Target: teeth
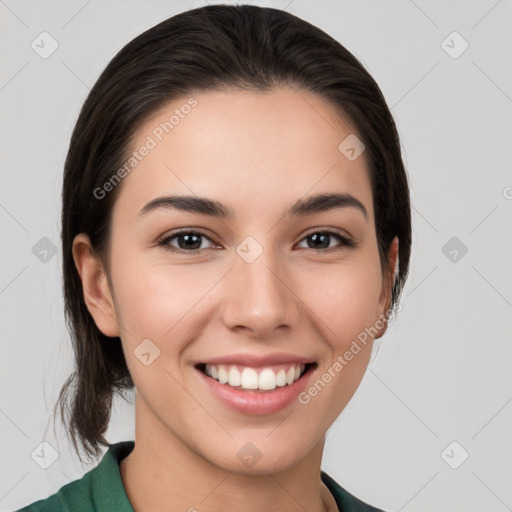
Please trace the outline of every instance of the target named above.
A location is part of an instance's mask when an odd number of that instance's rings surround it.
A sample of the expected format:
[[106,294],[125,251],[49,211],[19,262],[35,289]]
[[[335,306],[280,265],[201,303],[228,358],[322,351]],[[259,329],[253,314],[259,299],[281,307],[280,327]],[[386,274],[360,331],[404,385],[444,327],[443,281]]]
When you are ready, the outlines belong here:
[[263,368],[259,373],[253,368],[245,366],[241,372],[236,365],[212,365],[206,364],[203,372],[223,384],[227,384],[233,387],[239,387],[250,390],[273,390],[277,387],[281,387],[291,384],[300,378],[305,369],[305,365],[294,364],[287,370],[283,367],[276,372],[271,368]]
[[218,381],[223,384],[227,383],[229,379],[229,376],[227,372],[223,366],[220,366],[218,370]]
[[241,384],[241,377],[240,373],[237,369],[236,367],[232,366],[229,371],[229,385],[234,387],[242,385]]
[[276,385],[281,387],[286,385],[287,384],[286,373],[284,369],[280,369],[276,376]]
[[267,368],[261,371],[259,378],[258,384],[259,389],[266,390],[271,390],[276,388],[276,375],[273,370]]
[[241,377],[241,381],[240,385],[245,389],[258,389],[258,374],[254,369],[246,367],[242,372]]

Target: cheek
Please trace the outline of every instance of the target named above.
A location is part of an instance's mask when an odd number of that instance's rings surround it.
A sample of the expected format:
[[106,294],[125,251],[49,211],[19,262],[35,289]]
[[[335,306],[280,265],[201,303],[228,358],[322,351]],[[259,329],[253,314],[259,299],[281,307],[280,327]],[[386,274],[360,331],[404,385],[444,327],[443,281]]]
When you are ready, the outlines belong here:
[[[216,304],[220,307],[224,303],[222,299],[223,291],[229,288],[230,275],[226,275],[224,283],[218,282],[231,266],[204,262],[196,265],[187,263],[170,265],[164,253],[155,254],[162,249],[148,249],[153,252],[151,259],[146,251],[133,249],[120,252],[116,247],[129,247],[127,242],[112,245],[112,276],[116,299],[116,310],[124,332],[124,337],[132,349],[144,339],[149,338],[162,348],[172,340],[173,350],[178,351],[182,348],[179,341],[194,338],[194,329],[199,334]],[[296,301],[304,313],[306,321],[315,324],[335,351],[340,351],[362,331],[375,322],[381,286],[380,267],[377,252],[366,249],[347,253],[339,262],[305,261],[295,266],[290,265],[286,268],[283,280],[294,292],[284,292],[290,301]]]
[[[198,312],[218,294],[224,286],[219,281],[226,269],[222,266],[211,263],[172,265],[166,264],[165,258],[152,260],[134,251],[131,256],[127,253],[116,258],[113,251],[113,278],[118,316],[126,331],[138,336],[161,339],[171,335],[188,315],[198,316]],[[300,301],[312,320],[316,318],[332,331],[331,335],[341,336],[344,340],[375,321],[381,288],[380,266],[378,260],[370,254],[359,251],[340,263],[309,262],[305,265],[288,269],[284,278],[294,292],[289,295],[289,300]]]
[[[375,263],[368,262],[360,265],[348,265],[335,271],[331,268],[311,273],[308,287],[303,288],[304,303],[312,305],[315,315],[309,315],[312,319],[316,317],[316,329],[322,333],[326,357],[323,365],[316,378],[302,396],[302,404],[307,404],[308,418],[323,418],[324,425],[331,425],[339,415],[353,396],[360,384],[369,362],[373,343],[371,333],[377,317],[381,282],[380,267],[375,272]],[[316,283],[313,288],[310,283]]]
[[[180,340],[186,343],[186,338],[191,336],[191,320],[195,319],[194,328],[200,324],[200,314],[208,300],[208,296],[219,278],[218,272],[212,267],[197,265],[169,265],[164,258],[151,259],[135,253],[130,257],[127,253],[123,258],[119,258],[113,277],[116,294],[116,309],[124,331],[124,337],[130,346],[136,345],[146,338],[152,339],[161,349],[179,351],[181,347]],[[223,271],[219,270],[221,276]]]
[[[181,404],[181,387],[177,382],[181,382],[183,377],[180,362],[186,346],[200,333],[201,325],[202,304],[201,299],[218,279],[214,275],[202,276],[191,266],[185,271],[185,266],[172,267],[161,263],[157,264],[136,257],[132,258],[125,256],[116,268],[114,287],[116,291],[116,308],[119,320],[122,324],[122,343],[128,368],[138,390],[145,397],[151,397],[149,401],[154,404],[165,403],[171,394]],[[143,353],[149,353],[149,365],[144,365]],[[174,378],[167,375],[166,369]]]
[[333,344],[342,346],[355,337],[363,330],[374,323],[378,314],[378,304],[382,284],[379,263],[375,258],[365,256],[361,252],[353,261],[330,265],[318,265],[312,268],[301,277],[301,290],[299,294],[325,325],[325,335]]

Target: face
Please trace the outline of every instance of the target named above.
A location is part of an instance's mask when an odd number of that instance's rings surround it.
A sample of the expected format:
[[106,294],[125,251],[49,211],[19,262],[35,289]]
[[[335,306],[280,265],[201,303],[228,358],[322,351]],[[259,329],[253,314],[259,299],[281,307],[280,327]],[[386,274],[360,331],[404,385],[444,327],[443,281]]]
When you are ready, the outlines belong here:
[[[281,88],[265,93],[232,90],[196,93],[194,108],[181,108],[190,98],[172,102],[139,127],[133,149],[155,144],[122,181],[113,212],[110,254],[110,285],[103,308],[89,307],[99,328],[107,335],[121,337],[127,364],[137,389],[137,412],[144,435],[183,449],[226,470],[240,472],[279,471],[299,463],[323,443],[324,434],[347,404],[361,381],[371,354],[372,339],[366,334],[371,327],[378,338],[385,330],[381,321],[389,306],[390,285],[380,271],[371,188],[364,152],[357,159],[349,159],[337,147],[353,130],[341,120],[332,106],[313,94]],[[191,211],[170,202],[148,206],[154,199],[168,196],[189,196],[214,201],[232,215],[214,215],[213,208]],[[346,200],[309,202],[310,208],[290,208],[321,194],[342,194]],[[254,468],[243,463],[240,453],[262,454]],[[178,108],[179,120],[167,134],[161,127]],[[245,386],[277,387],[273,390],[239,390],[240,378]],[[393,244],[389,262],[394,269],[397,247]],[[232,379],[223,384],[204,374],[203,369],[221,379]],[[295,382],[290,383],[303,369],[305,373]]]

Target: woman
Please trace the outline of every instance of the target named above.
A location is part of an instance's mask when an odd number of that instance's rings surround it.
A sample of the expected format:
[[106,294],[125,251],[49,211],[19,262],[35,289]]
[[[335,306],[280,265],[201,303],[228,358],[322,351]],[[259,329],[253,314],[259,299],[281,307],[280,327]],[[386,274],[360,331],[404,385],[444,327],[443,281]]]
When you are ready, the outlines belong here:
[[[324,32],[289,13],[269,8],[218,5],[194,9],[168,19],[132,40],[114,57],[91,90],[74,129],[65,165],[62,219],[65,303],[76,356],[76,370],[62,389],[59,401],[63,418],[70,397],[68,426],[77,454],[81,446],[89,456],[99,456],[102,445],[109,447],[98,466],[50,497],[27,506],[22,511],[221,511],[379,511],[352,495],[320,469],[326,432],[353,396],[367,368],[374,340],[382,336],[407,276],[411,243],[409,191],[395,124],[376,83],[351,53]],[[135,388],[136,440],[110,445],[103,436],[109,423],[113,393]]]

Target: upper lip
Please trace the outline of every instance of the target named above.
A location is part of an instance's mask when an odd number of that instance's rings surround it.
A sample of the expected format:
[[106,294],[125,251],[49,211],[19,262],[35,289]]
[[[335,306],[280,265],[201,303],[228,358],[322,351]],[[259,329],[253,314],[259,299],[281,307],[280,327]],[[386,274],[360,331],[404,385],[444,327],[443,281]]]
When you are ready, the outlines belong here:
[[314,363],[314,360],[309,358],[288,353],[277,353],[265,355],[259,355],[243,353],[221,356],[201,361],[199,364],[219,365],[220,364],[235,364],[252,367],[259,367],[269,365],[292,363],[299,364],[305,364]]

